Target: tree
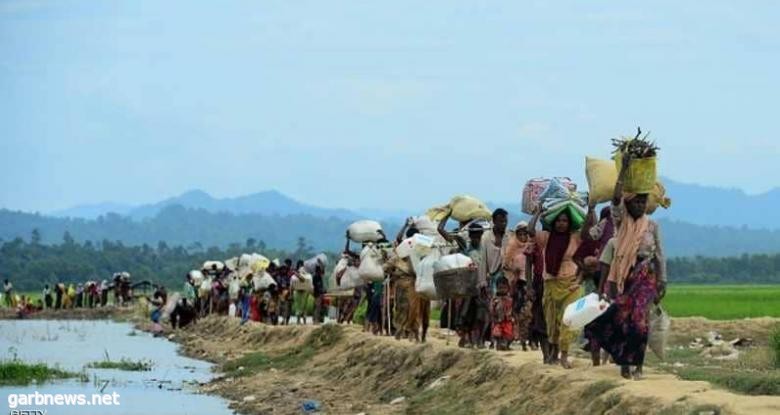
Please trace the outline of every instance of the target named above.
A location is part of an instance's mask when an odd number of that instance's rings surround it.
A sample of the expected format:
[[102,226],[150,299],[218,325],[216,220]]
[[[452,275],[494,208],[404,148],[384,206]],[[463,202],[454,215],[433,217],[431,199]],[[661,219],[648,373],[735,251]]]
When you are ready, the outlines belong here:
[[41,242],[41,234],[38,228],[36,228],[32,230],[31,235],[31,243],[34,245],[39,245]]
[[64,245],[69,246],[75,245],[75,241],[69,231],[65,231],[63,235],[63,241]]
[[313,256],[313,248],[309,245],[304,237],[301,236],[297,238],[296,249],[293,254],[294,257],[300,259],[307,258]]
[[247,238],[246,243],[246,247],[248,251],[252,251],[255,249],[257,241],[255,238],[249,237],[251,238]]

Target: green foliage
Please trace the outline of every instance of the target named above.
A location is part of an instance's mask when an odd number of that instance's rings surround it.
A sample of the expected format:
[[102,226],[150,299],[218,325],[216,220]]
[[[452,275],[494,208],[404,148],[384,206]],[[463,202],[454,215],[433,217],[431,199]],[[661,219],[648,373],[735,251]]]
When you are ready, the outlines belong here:
[[[297,214],[284,216],[263,214],[237,214],[171,205],[140,220],[112,213],[106,214],[93,220],[74,218],[59,218],[0,209],[0,240],[9,241],[18,237],[27,239],[34,238],[41,244],[56,244],[70,239],[80,243],[87,241],[120,240],[127,245],[155,245],[161,240],[172,246],[180,245],[191,251],[208,249],[209,245],[227,249],[235,241],[245,241],[259,251],[265,251],[265,245],[287,250],[307,253],[315,249],[337,251],[343,247],[345,230],[352,221],[342,216],[331,217]],[[666,253],[669,257],[704,255],[713,257],[732,256],[748,253],[763,253],[780,252],[780,230],[755,229],[697,225],[660,218]],[[706,272],[680,268],[680,273],[671,272],[673,276],[686,277],[696,275],[696,282],[718,282],[711,279],[738,281],[745,277],[765,282],[780,281],[777,271],[771,275],[741,267],[737,273],[719,268],[712,270],[707,267]],[[383,223],[385,234],[393,237],[404,219]],[[518,212],[510,212],[509,224],[528,218]],[[306,238],[305,246],[299,243],[300,236]],[[774,270],[778,269],[775,261]]]
[[681,257],[669,259],[667,264],[670,281],[677,282],[699,284],[728,283],[780,283],[780,253],[771,255],[767,254],[745,255],[737,257],[724,257],[720,258],[699,256],[693,257]]
[[81,374],[66,371],[56,368],[51,368],[42,363],[33,364],[29,364],[16,359],[0,361],[0,385],[25,385],[34,381],[37,383],[55,379],[61,379],[79,377]]
[[[44,245],[28,243],[21,239],[16,239],[0,245],[0,275],[10,278],[18,292],[25,291],[39,292],[45,283],[51,285],[60,282],[83,282],[89,280],[110,280],[113,272],[126,271],[131,273],[134,281],[150,280],[175,289],[180,288],[188,271],[199,268],[204,261],[216,259],[221,260],[239,255],[245,252],[253,252],[262,242],[256,244],[254,249],[237,244],[227,249],[213,247],[206,250],[189,250],[179,246],[170,246],[164,242],[158,243],[156,249],[146,244],[139,246],[127,246],[122,243],[105,240],[98,244],[90,243],[64,242],[58,245]],[[261,252],[270,259],[277,258],[306,259],[310,252],[306,251],[290,252],[266,248]]]
[[778,307],[778,298],[780,298],[780,285],[679,285],[671,284],[668,288],[663,304],[667,311],[674,317],[682,317],[699,316],[717,320],[740,319],[750,317],[780,317],[780,307]]
[[[18,238],[37,238],[40,244],[53,244],[62,243],[66,232],[74,242],[122,241],[125,245],[157,245],[160,240],[171,246],[184,246],[188,251],[207,250],[212,246],[230,250],[231,244],[237,241],[254,242],[251,249],[262,252],[266,250],[266,246],[284,249],[306,258],[311,257],[315,250],[339,250],[343,248],[345,231],[351,221],[334,217],[326,218],[300,214],[285,216],[254,214],[233,214],[225,212],[216,213],[200,209],[187,209],[177,204],[165,208],[153,217],[141,220],[110,213],[93,220],[74,218],[58,218],[0,209],[0,238],[6,242]],[[388,227],[387,232],[396,232],[398,228]]]

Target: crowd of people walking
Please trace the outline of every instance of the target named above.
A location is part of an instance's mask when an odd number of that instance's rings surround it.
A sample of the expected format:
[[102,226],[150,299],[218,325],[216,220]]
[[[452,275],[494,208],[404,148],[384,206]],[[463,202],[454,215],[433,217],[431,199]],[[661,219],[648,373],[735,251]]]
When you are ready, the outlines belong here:
[[[439,219],[434,232],[450,253],[457,252],[469,258],[478,275],[474,295],[440,299],[441,327],[457,332],[459,347],[508,350],[512,347],[541,352],[543,363],[571,368],[570,351],[579,333],[562,322],[565,308],[588,292],[596,292],[612,303],[607,310],[584,328],[585,349],[590,352],[594,366],[602,363],[602,350],[619,366],[623,377],[641,379],[648,336],[648,311],[666,295],[666,266],[658,224],[648,217],[648,194],[624,192],[623,183],[632,157],[626,156],[622,161],[611,202],[596,215],[596,203],[588,203],[586,220],[578,224],[569,210],[562,210],[551,218],[549,210],[540,204],[529,219],[508,227],[508,211],[496,208],[488,220],[457,221],[453,230],[446,229],[453,219],[448,213]],[[324,323],[327,314],[337,323],[354,323],[360,316],[366,332],[419,342],[426,342],[433,298],[417,289],[419,265],[413,257],[396,254],[397,247],[422,231],[413,217],[408,219],[392,242],[383,237],[365,244],[379,249],[384,278],[357,285],[346,293],[333,288],[341,285],[345,269],[333,270],[331,279],[326,277],[327,257],[323,254],[309,260],[261,261],[261,267],[241,265],[242,259],[207,262],[201,270],[188,273],[180,295],[172,304],[164,287],[157,287],[152,297],[147,297],[153,308],[152,319],[157,326],[167,317],[174,327],[183,327],[211,313],[274,325]],[[132,298],[128,273],[117,273],[112,281],[46,285],[37,305],[23,297],[17,301],[11,282],[4,280],[4,300],[7,306],[60,309],[106,307],[110,290],[114,293],[114,304],[123,304]],[[350,234],[341,257],[349,267],[359,267],[363,254],[350,251]],[[540,217],[546,217],[546,225],[539,230]],[[365,301],[365,312],[358,312]]]

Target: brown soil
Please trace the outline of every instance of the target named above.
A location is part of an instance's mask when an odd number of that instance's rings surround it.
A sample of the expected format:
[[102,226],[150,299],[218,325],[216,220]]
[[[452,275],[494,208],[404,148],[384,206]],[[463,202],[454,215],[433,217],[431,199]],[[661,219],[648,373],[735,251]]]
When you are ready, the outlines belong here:
[[[272,360],[264,369],[248,372],[232,372],[202,387],[204,392],[217,394],[231,400],[233,409],[245,414],[278,414],[299,413],[303,400],[312,399],[322,402],[324,413],[344,414],[443,413],[557,414],[692,414],[704,413],[761,415],[780,413],[780,397],[739,395],[711,387],[708,383],[682,381],[670,375],[650,371],[644,381],[622,381],[615,366],[594,368],[585,359],[577,359],[573,371],[541,365],[539,352],[498,352],[463,350],[448,343],[443,333],[435,330],[428,344],[421,345],[362,333],[357,326],[332,326],[319,329],[311,326],[274,327],[253,323],[241,327],[236,319],[209,317],[188,329],[174,333],[173,339],[181,343],[186,354],[222,364],[251,352],[261,352]],[[695,319],[678,319],[674,327],[682,332],[717,330],[727,336],[730,322],[708,322]],[[313,355],[292,355],[305,361],[290,370],[282,360],[275,360],[303,347],[313,347]],[[754,329],[756,339],[765,329],[760,321]],[[405,397],[402,403],[390,404],[394,399]]]

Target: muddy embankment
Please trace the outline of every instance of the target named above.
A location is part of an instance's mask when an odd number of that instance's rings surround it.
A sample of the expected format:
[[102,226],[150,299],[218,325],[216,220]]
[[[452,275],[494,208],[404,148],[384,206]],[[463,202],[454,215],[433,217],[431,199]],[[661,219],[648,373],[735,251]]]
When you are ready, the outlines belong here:
[[[541,365],[538,352],[504,352],[464,350],[447,343],[442,333],[435,331],[426,345],[363,334],[358,327],[328,325],[318,328],[310,326],[274,327],[252,323],[241,327],[236,319],[209,317],[190,328],[176,332],[171,338],[182,344],[184,354],[220,364],[225,374],[203,387],[203,392],[217,394],[231,400],[233,409],[245,414],[279,414],[300,413],[302,402],[313,399],[321,403],[323,413],[346,414],[429,414],[433,413],[560,414],[780,414],[780,397],[739,395],[711,387],[708,383],[682,381],[670,375],[649,371],[646,379],[638,382],[621,380],[614,366],[594,368],[584,359],[577,359],[573,371]],[[676,324],[680,333],[689,333],[687,323],[700,330],[729,328],[725,323],[680,319]],[[764,331],[764,324],[758,320],[758,332]]]

